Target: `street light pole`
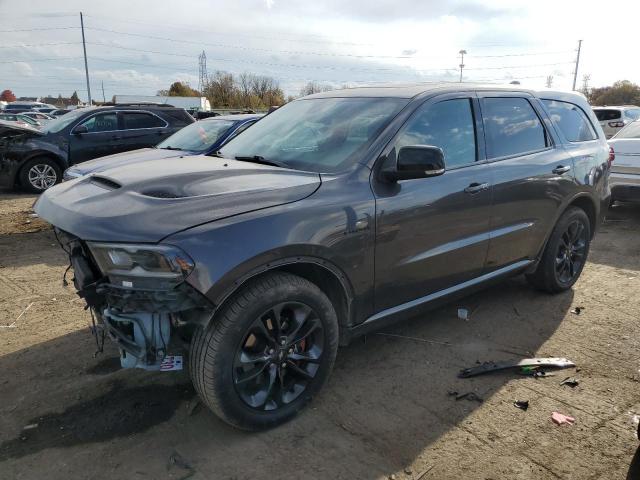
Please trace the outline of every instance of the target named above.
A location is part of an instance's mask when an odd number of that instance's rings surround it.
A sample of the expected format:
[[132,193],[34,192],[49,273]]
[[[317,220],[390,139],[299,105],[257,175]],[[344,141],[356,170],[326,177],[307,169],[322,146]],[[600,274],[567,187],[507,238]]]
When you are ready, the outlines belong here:
[[467,54],[467,51],[463,49],[464,50],[460,50],[459,53],[461,55],[461,59],[459,67],[460,67],[460,75],[459,82],[461,83],[462,81],[464,64],[464,55]]
[[578,72],[580,57],[582,40],[579,40],[578,45],[577,54],[574,73],[573,84],[572,90],[575,91],[576,89],[576,84]]
[[86,79],[88,98],[88,103],[90,107],[92,104],[89,76],[87,58],[85,38],[82,12],[80,12],[81,27],[84,56],[85,71],[86,75]]

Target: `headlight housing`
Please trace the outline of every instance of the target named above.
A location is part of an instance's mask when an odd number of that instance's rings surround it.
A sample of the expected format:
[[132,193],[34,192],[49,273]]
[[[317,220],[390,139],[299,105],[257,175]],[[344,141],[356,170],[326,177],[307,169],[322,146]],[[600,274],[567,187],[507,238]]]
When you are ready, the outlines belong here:
[[103,274],[108,277],[111,284],[120,287],[134,289],[163,290],[173,288],[184,281],[194,268],[194,261],[178,247],[164,245],[125,244],[88,242],[87,244],[98,267]]

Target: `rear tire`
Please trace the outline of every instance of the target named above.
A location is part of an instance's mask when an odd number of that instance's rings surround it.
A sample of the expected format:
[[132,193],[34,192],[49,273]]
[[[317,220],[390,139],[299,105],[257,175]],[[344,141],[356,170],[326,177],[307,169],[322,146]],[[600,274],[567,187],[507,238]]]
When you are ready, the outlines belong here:
[[586,262],[590,246],[591,230],[589,219],[584,210],[577,207],[569,207],[559,219],[551,234],[535,272],[526,276],[527,280],[536,288],[552,293],[557,293],[570,289],[578,279]]
[[199,328],[192,337],[190,353],[190,373],[195,388],[203,402],[225,422],[243,430],[261,430],[276,426],[293,418],[324,385],[333,366],[338,346],[338,323],[335,311],[329,299],[316,285],[303,278],[287,273],[273,272],[250,281],[227,301],[207,329]]
[[60,182],[62,177],[61,169],[55,161],[47,157],[36,157],[26,162],[20,170],[19,178],[21,186],[26,190],[32,193],[40,193]]

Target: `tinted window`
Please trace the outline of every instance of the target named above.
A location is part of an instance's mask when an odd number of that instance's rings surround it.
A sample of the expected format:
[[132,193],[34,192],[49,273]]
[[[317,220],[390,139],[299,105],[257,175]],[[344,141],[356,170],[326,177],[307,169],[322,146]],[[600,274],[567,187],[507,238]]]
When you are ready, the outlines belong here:
[[624,111],[625,116],[633,120],[637,120],[640,119],[640,109],[632,109]]
[[431,145],[439,147],[443,150],[445,158],[445,166],[449,168],[473,163],[476,159],[476,149],[474,121],[470,99],[454,99],[420,108],[415,116],[410,119],[396,142],[396,153],[402,146],[415,145]]
[[90,118],[81,124],[87,128],[88,132],[101,132],[117,130],[118,128],[117,121],[117,117],[115,112],[111,113],[107,113],[95,115]]
[[598,109],[594,111],[599,121],[617,120],[621,118],[621,110],[602,109]]
[[617,139],[622,138],[640,138],[640,122],[637,121],[630,124],[621,130],[613,137]]
[[170,117],[171,124],[174,126],[183,126],[191,124],[195,121],[193,117],[184,109],[169,109],[167,110],[163,110],[163,116]]
[[525,98],[487,98],[483,99],[482,109],[487,145],[487,158],[496,158],[517,155],[544,149],[547,145],[545,131],[531,104]]
[[343,170],[361,159],[368,146],[388,123],[407,103],[408,99],[390,98],[357,98],[312,98],[293,101],[279,108],[259,121],[225,145],[221,150],[223,157],[232,158],[239,156],[261,156],[265,159],[279,162],[291,168],[319,172],[335,172]]
[[591,124],[585,114],[580,107],[570,103],[553,100],[543,100],[553,122],[562,132],[567,140],[571,142],[580,142],[594,140],[597,136]]
[[165,122],[156,116],[147,113],[139,112],[123,112],[121,113],[123,120],[123,129],[132,129],[165,127]]

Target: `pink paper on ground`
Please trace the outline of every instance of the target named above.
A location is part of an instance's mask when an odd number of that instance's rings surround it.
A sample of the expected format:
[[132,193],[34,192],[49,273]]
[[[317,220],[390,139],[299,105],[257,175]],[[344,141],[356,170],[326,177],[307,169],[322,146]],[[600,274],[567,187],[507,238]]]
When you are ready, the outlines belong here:
[[551,417],[553,422],[559,425],[566,424],[572,425],[575,421],[575,419],[574,418],[555,411],[553,411]]

